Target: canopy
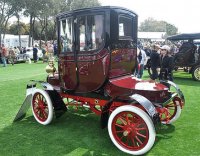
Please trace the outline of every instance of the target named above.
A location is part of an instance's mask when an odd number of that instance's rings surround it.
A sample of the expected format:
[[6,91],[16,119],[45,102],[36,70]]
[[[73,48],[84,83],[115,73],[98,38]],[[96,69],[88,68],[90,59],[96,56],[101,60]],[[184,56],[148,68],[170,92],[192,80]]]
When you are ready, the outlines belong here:
[[174,41],[179,40],[191,40],[200,39],[200,33],[192,33],[188,34],[180,34],[168,37],[167,39],[170,40]]

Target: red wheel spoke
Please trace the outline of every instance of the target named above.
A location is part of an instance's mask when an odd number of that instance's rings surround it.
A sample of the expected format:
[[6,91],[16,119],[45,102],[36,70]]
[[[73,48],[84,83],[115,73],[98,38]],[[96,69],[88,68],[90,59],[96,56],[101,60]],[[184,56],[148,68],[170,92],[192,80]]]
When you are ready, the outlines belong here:
[[120,133],[124,132],[124,130],[123,130],[119,130],[115,132]]
[[120,138],[121,141],[125,136],[123,134]]
[[130,120],[128,114],[126,114],[126,120],[128,125],[130,125]]
[[122,117],[119,117],[119,120],[125,125],[127,125],[127,122],[122,119]]
[[134,148],[136,145],[134,139],[134,137],[132,137],[131,140],[133,144]]
[[136,128],[137,131],[144,130],[146,130],[145,126],[144,128]]
[[147,127],[143,124],[145,123],[140,123],[142,124],[138,124],[137,127],[138,128],[144,128],[147,129],[144,127]]
[[35,112],[38,113],[39,111],[40,110],[36,108]]
[[45,111],[42,111],[42,113],[45,119],[49,116],[48,115]]
[[124,129],[124,126],[122,125],[120,125],[116,123],[115,126],[117,126],[123,129]]
[[146,138],[146,136],[138,132],[136,134],[144,138]]
[[140,144],[141,146],[142,144],[142,142],[137,136],[135,137],[136,139]]

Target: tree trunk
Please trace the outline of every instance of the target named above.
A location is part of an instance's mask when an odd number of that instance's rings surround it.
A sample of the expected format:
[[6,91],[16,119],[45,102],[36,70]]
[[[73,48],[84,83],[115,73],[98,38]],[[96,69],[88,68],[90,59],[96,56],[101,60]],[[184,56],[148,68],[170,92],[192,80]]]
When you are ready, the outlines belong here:
[[19,41],[19,47],[21,50],[21,39],[20,26],[19,16],[17,16],[18,22],[17,20],[18,24],[18,29]]
[[53,35],[53,40],[52,38],[54,44],[54,40],[57,38],[56,33],[56,20],[54,20],[54,24],[53,33],[52,37]]
[[42,27],[42,29],[40,33],[40,47],[41,49],[41,44],[42,34],[43,32],[45,27]]
[[45,17],[45,45],[47,42],[47,17]]
[[28,46],[30,47],[31,46],[31,42],[32,32],[32,21],[33,15],[31,13],[30,18],[30,26],[29,35]]
[[34,35],[33,37],[34,31],[35,20],[35,16],[33,19],[32,32],[32,47],[34,44]]
[[0,48],[2,44],[2,35],[1,37],[2,33],[0,29]]

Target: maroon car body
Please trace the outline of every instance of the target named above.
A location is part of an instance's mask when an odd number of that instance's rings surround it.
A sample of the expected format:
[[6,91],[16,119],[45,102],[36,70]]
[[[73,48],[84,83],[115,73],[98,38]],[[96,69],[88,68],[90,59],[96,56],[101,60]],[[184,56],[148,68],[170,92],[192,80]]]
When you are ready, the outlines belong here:
[[[128,9],[117,7],[99,7],[95,8],[90,8],[82,9],[60,14],[57,16],[58,38],[58,69],[56,73],[51,62],[52,71],[51,75],[47,77],[47,82],[35,81],[27,86],[27,96],[25,103],[30,100],[34,117],[40,124],[47,125],[52,121],[54,115],[59,118],[71,105],[77,109],[80,106],[86,107],[101,117],[101,124],[102,128],[108,127],[108,131],[111,139],[118,149],[129,154],[138,155],[148,152],[154,144],[156,135],[155,131],[155,127],[158,123],[169,124],[177,120],[180,115],[184,102],[184,97],[177,85],[169,81],[164,83],[171,84],[171,88],[175,88],[175,92],[169,91],[171,90],[160,82],[155,82],[138,79],[132,75],[137,65],[137,27],[138,15]],[[44,89],[37,89],[35,83],[40,83]],[[19,113],[18,118],[24,113]]]

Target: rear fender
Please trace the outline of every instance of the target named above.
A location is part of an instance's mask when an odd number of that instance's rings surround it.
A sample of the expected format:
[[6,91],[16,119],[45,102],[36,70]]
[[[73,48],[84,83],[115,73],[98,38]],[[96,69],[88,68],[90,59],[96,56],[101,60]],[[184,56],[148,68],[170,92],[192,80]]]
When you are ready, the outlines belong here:
[[154,124],[160,123],[160,119],[159,114],[153,104],[146,98],[145,97],[138,94],[134,94],[130,96],[128,97],[130,97],[132,101],[137,101],[137,103],[139,103],[146,111],[153,121]]
[[[129,96],[131,100],[132,101],[128,104],[130,104],[135,101],[141,105],[146,111],[151,118],[154,124],[160,123],[160,119],[159,114],[153,104],[146,98],[145,97],[138,94],[134,94],[130,96]],[[107,127],[108,120],[109,116],[109,110],[111,106],[114,103],[112,102],[118,98],[116,97],[107,102],[103,108],[101,116],[101,127],[103,128]]]

